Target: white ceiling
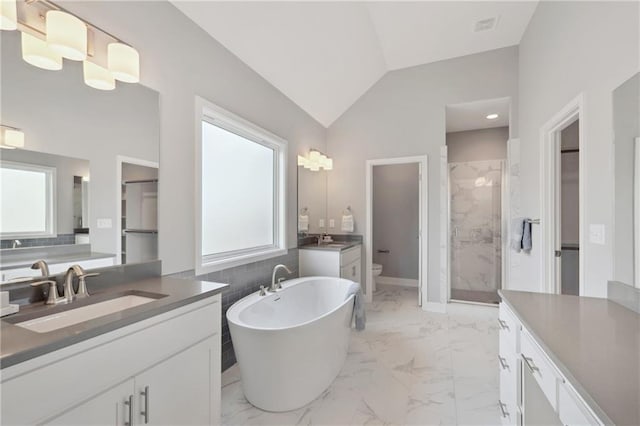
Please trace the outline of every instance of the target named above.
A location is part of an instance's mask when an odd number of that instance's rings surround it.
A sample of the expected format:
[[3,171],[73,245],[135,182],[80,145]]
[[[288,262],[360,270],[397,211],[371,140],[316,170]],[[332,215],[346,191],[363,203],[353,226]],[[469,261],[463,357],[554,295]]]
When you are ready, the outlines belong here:
[[[538,1],[489,1],[363,2],[233,2],[171,0],[174,5],[228,49],[322,124],[327,127],[345,111],[388,71],[518,44],[535,9]],[[498,16],[498,24],[494,30],[477,33],[473,31],[476,21]]]
[[[510,102],[509,98],[498,98],[500,99],[485,100],[462,104],[450,105],[446,106],[446,133],[509,126],[509,112]],[[490,120],[485,117],[494,113],[499,115],[497,119]]]

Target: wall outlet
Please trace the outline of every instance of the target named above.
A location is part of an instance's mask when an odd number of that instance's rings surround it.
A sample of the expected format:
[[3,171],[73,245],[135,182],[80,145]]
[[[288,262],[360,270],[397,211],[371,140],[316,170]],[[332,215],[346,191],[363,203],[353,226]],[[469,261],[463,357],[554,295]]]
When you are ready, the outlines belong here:
[[333,219],[329,219],[329,228],[335,228],[335,220]]
[[97,220],[97,228],[102,229],[109,229],[113,227],[111,218],[100,218],[98,219]]
[[323,219],[319,219],[319,226],[320,228],[324,228],[325,226],[325,220]]
[[606,240],[605,237],[605,226],[602,224],[590,224],[589,231],[589,239],[591,243],[604,245]]

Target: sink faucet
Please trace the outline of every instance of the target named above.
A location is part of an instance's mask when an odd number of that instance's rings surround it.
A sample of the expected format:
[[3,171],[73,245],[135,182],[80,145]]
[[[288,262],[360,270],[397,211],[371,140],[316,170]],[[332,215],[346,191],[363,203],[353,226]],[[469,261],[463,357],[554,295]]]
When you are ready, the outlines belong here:
[[[71,302],[76,298],[83,298],[89,296],[86,286],[86,278],[99,275],[99,273],[87,273],[81,266],[76,264],[70,267],[65,274],[64,285],[64,296],[67,302]],[[78,277],[79,281],[78,290],[76,294],[73,289],[73,283],[74,275]]]
[[39,270],[41,271],[42,277],[46,278],[50,276],[49,269],[46,261],[44,260],[39,260],[32,264],[30,268],[34,270]]
[[12,249],[18,248],[18,247],[22,246],[22,244],[20,240],[16,239],[12,241]]
[[281,281],[285,278],[282,278],[276,282],[276,276],[279,269],[285,269],[285,270],[288,274],[292,274],[292,272],[287,266],[282,264],[279,264],[274,267],[272,276],[272,280],[270,288],[267,290],[270,292],[274,292],[279,289],[281,288]]

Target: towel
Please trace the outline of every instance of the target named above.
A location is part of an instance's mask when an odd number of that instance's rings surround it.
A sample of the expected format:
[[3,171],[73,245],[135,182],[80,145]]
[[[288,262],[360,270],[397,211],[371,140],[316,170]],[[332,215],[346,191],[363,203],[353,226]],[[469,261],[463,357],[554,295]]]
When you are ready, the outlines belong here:
[[517,218],[512,220],[512,233],[510,245],[512,249],[519,253],[522,249],[523,230],[525,222],[525,218]]
[[354,232],[354,219],[353,215],[349,214],[350,215],[343,215],[342,217],[341,228],[343,232]]
[[365,329],[366,318],[364,302],[364,296],[360,284],[356,282],[352,282],[347,291],[346,295],[345,300],[349,298],[351,295],[355,295],[355,298],[353,314],[355,318],[356,329],[360,331]]
[[522,246],[522,250],[528,253],[532,250],[532,225],[529,219],[525,219],[523,225]]
[[301,232],[308,232],[309,228],[309,217],[308,215],[304,215],[300,214],[298,220],[298,231]]

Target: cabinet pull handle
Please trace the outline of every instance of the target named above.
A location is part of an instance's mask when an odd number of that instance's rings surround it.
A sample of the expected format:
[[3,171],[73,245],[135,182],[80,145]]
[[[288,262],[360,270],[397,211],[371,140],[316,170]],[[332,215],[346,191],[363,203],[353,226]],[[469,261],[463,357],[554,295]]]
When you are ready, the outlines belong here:
[[144,396],[144,409],[140,413],[144,418],[144,423],[147,424],[149,423],[149,386],[145,386],[144,390],[139,393],[143,396]]
[[509,330],[509,326],[508,325],[504,320],[498,319],[498,322],[500,326],[500,328],[507,330]]
[[506,359],[500,356],[498,356],[499,361],[501,366],[503,370],[510,370],[509,366],[506,362]]
[[498,404],[502,414],[502,417],[505,418],[509,417],[509,414],[507,410],[506,412],[506,403],[505,405],[502,401],[498,400]]
[[540,369],[535,365],[532,358],[528,357],[527,357],[523,354],[522,356],[525,363],[531,372],[532,373],[536,372],[540,373]]
[[129,395],[128,400],[125,400],[124,405],[128,407],[128,421],[125,421],[124,426],[133,426],[133,420],[134,416],[133,409],[133,395]]

